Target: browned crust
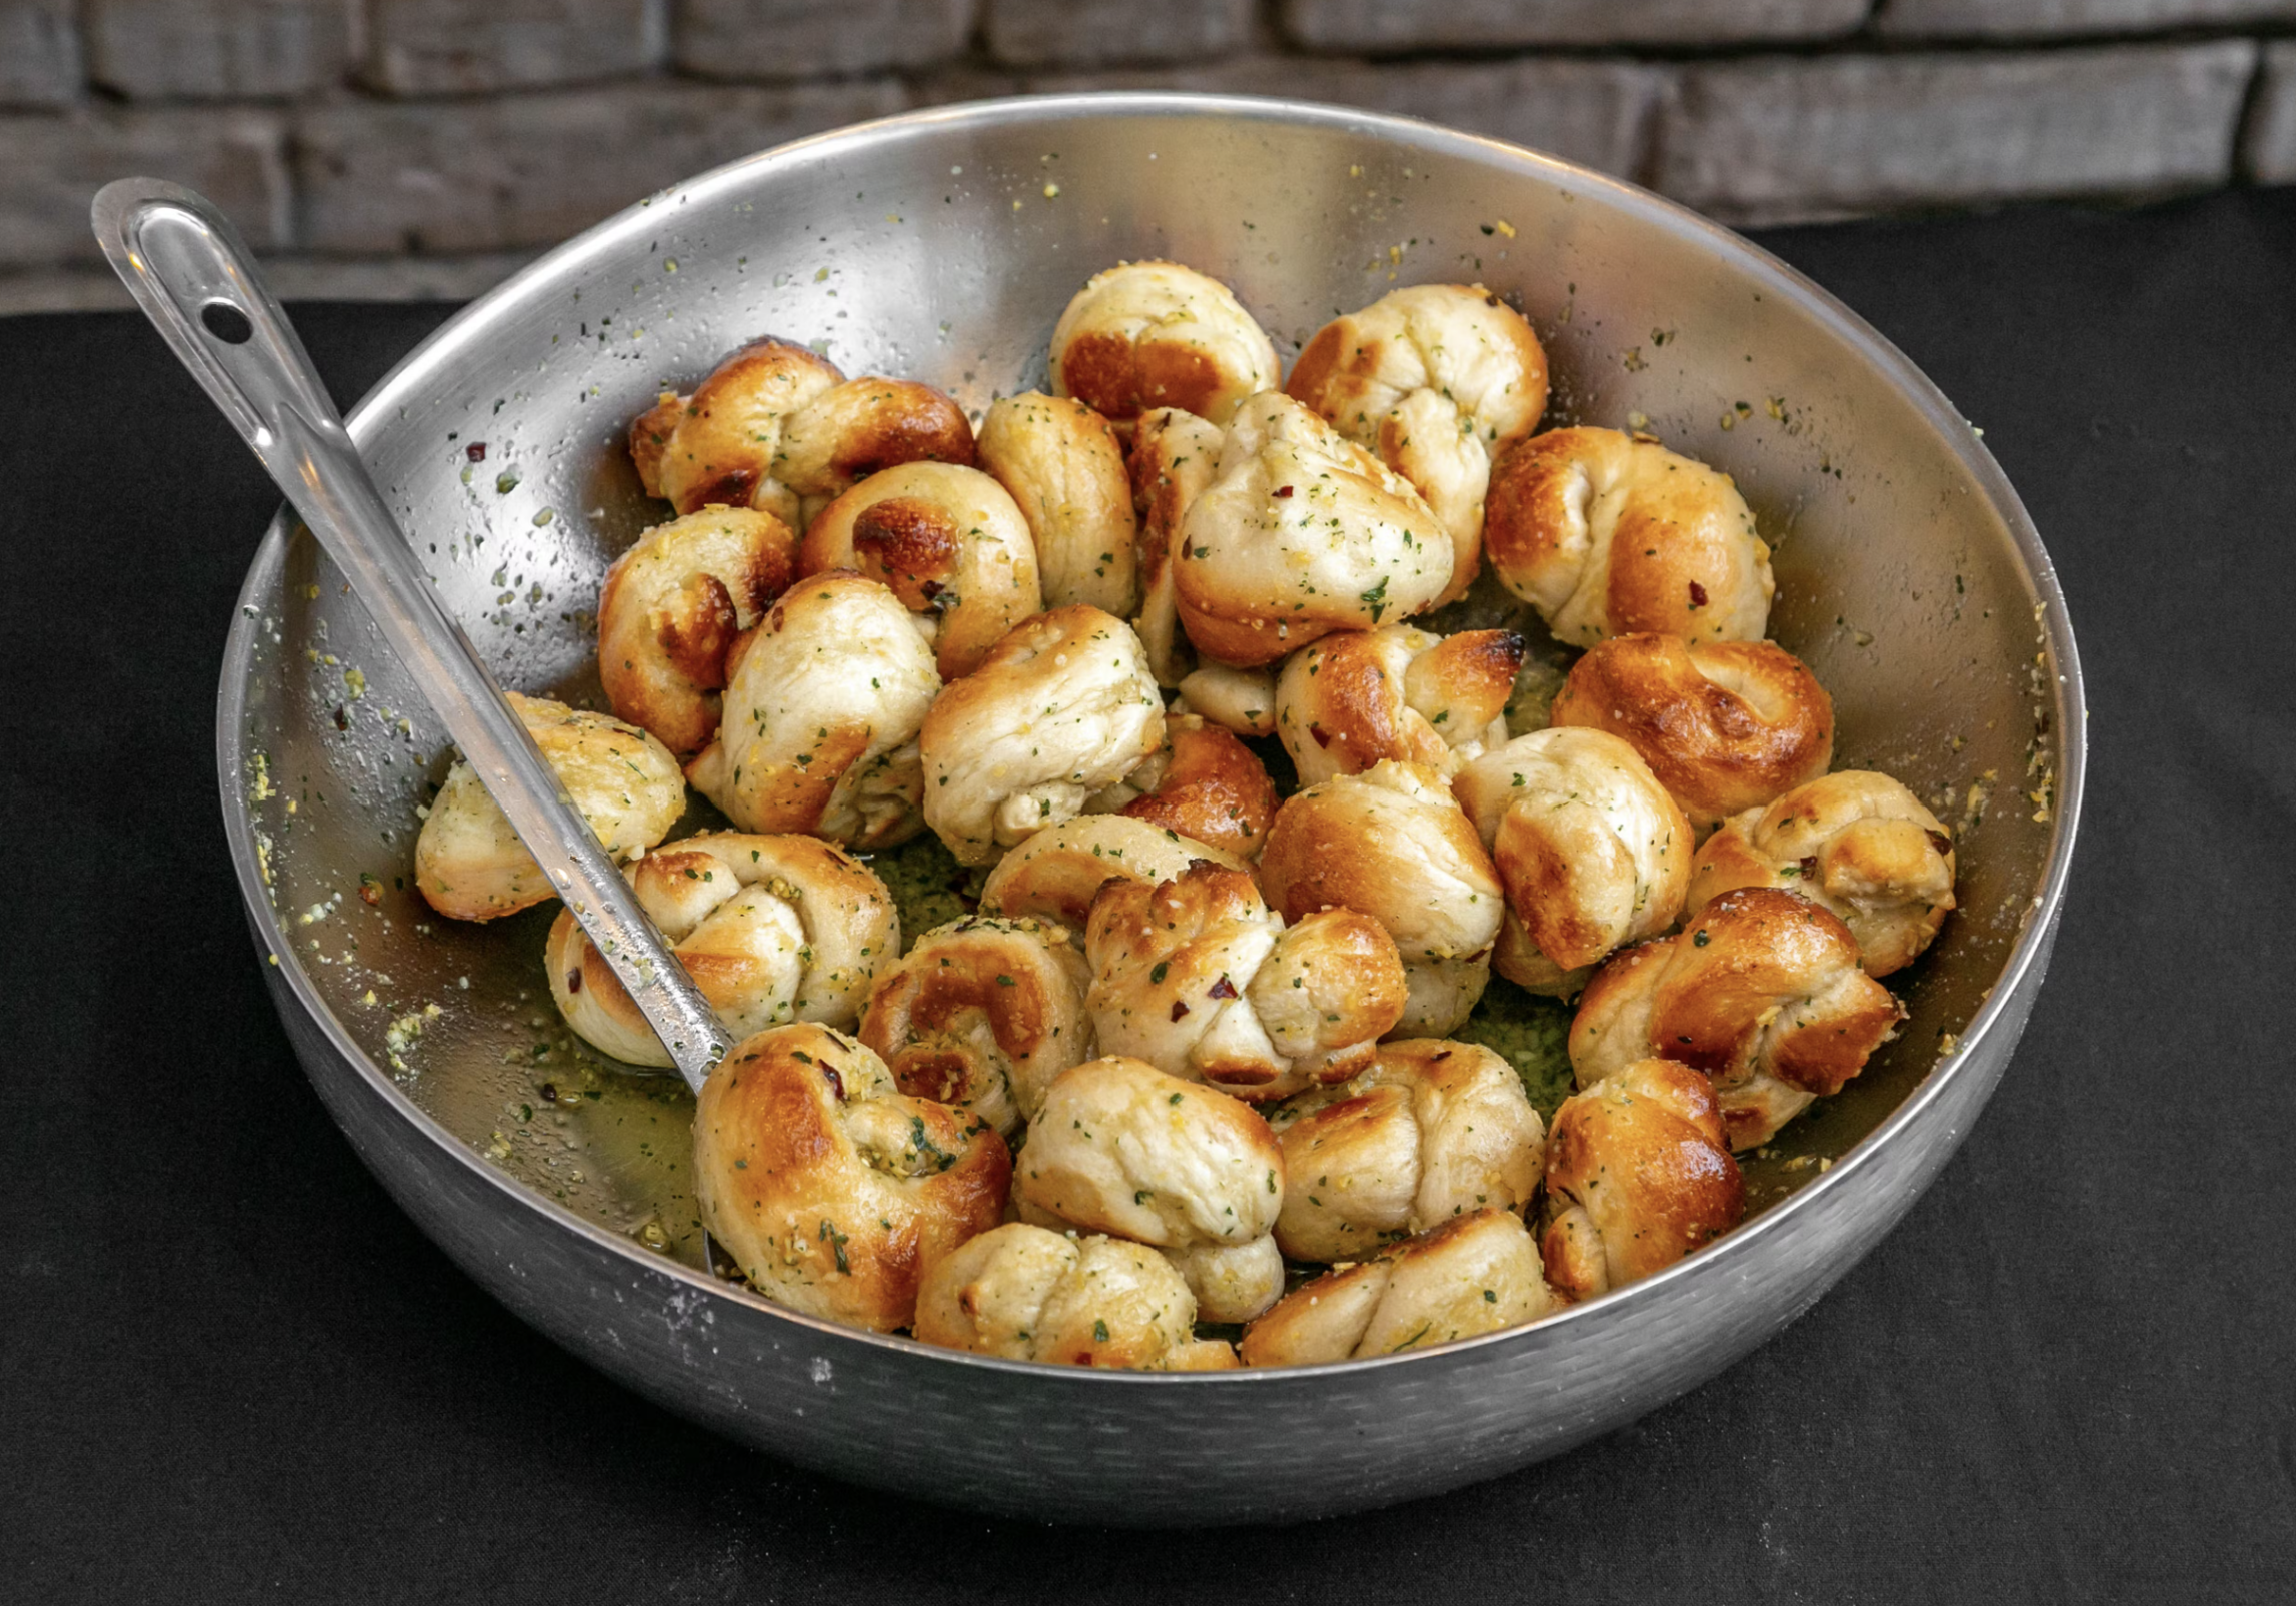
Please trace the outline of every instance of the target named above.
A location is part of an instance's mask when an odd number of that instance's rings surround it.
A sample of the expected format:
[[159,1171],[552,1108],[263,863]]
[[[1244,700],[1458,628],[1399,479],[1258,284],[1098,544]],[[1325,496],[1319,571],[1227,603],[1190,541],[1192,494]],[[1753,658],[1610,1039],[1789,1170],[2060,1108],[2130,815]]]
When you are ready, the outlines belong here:
[[[1573,667],[1552,705],[1550,724],[1600,728],[1632,744],[1697,828],[1707,827],[1771,800],[1824,772],[1831,758],[1834,724],[1830,698],[1812,673],[1796,657],[1771,642],[1691,643],[1678,636],[1644,632],[1616,637],[1593,646]],[[1716,674],[1758,684],[1760,703],[1719,684]]]
[[1615,526],[1608,571],[1608,617],[1613,632],[1665,632],[1687,635],[1700,631],[1709,608],[1735,588],[1737,529],[1732,528],[1725,503],[1694,479],[1662,494],[1645,491],[1630,498]]
[[[1394,905],[1396,869],[1388,851],[1360,845],[1336,828],[1354,830],[1361,816],[1342,802],[1333,821],[1323,788],[1311,786],[1284,800],[1271,827],[1260,862],[1261,887],[1271,907],[1294,924],[1323,908],[1346,908],[1368,913]],[[1444,857],[1480,870],[1494,882],[1500,878],[1473,826],[1462,811],[1455,808],[1424,810],[1424,825],[1444,838],[1440,849],[1414,849],[1413,854],[1439,861]]]
[[1061,378],[1066,391],[1111,421],[1125,422],[1157,407],[1175,407],[1202,416],[1210,413],[1223,389],[1224,378],[1217,362],[1195,347],[1145,336],[1135,339],[1104,331],[1085,331],[1072,338],[1061,354]]
[[1445,637],[1412,666],[1411,678],[1442,687],[1451,716],[1446,727],[1481,728],[1504,711],[1528,651],[1524,636],[1512,629],[1498,628],[1459,632]]
[[664,605],[656,636],[669,663],[699,688],[714,690],[724,686],[724,659],[738,630],[738,618],[731,594],[716,576],[705,573],[690,577]]
[[1587,913],[1586,883],[1614,879],[1627,872],[1622,864],[1629,851],[1607,832],[1574,834],[1569,841],[1558,841],[1548,830],[1527,828],[1512,810],[1499,828],[1492,854],[1511,911],[1545,956],[1566,972],[1595,963],[1609,951],[1610,933]]
[[[1677,472],[1630,477],[1611,541],[1605,582],[1607,626],[1612,633],[1661,632],[1686,636],[1708,635],[1709,610],[1724,607],[1740,583],[1741,543],[1750,535],[1727,478],[1703,465],[1666,453]],[[1664,448],[1596,427],[1572,427],[1534,435],[1503,450],[1493,467],[1485,504],[1484,548],[1502,578],[1515,587],[1559,552],[1568,524],[1568,497],[1581,462],[1619,462],[1621,453],[1664,453]]]
[[946,1169],[920,1179],[907,1191],[907,1212],[891,1217],[862,1206],[857,1181],[868,1170],[834,1116],[854,1080],[839,1073],[856,1051],[848,1041],[818,1026],[773,1028],[734,1048],[706,1083],[696,1109],[696,1134],[707,1134],[697,1166],[715,1160],[704,1186],[718,1216],[732,1215],[747,1230],[736,1234],[731,1222],[711,1223],[723,1241],[753,1243],[769,1235],[784,1269],[800,1267],[839,1319],[883,1331],[909,1324],[923,1271],[967,1240],[998,1224],[1012,1171],[1009,1151],[997,1132],[942,1104],[920,1101],[912,1108],[923,1141],[953,1159]]
[[1405,686],[1385,669],[1373,631],[1340,630],[1327,635],[1314,645],[1312,714],[1305,734],[1347,774],[1361,773],[1383,758],[1440,767],[1449,747],[1423,720],[1398,718],[1404,711]]
[[1273,620],[1230,617],[1192,599],[1183,585],[1177,595],[1179,616],[1188,639],[1203,656],[1235,668],[1252,669],[1276,663],[1299,647],[1321,639],[1341,626],[1302,614],[1287,618],[1280,632]]
[[925,461],[973,466],[975,443],[969,421],[951,397],[930,386],[909,380],[871,378],[869,394],[830,455],[830,468],[841,482],[849,483],[887,467]]
[[[1673,960],[1653,997],[1652,1039],[1657,1050],[1713,1075],[1742,1065],[1765,1013],[1781,1000],[1801,996],[1815,979],[1857,966],[1857,943],[1839,920],[1815,904],[1783,891],[1750,888],[1723,895],[1675,936]],[[1782,1078],[1815,1092],[1831,1093],[1855,1075],[1897,1018],[1894,998],[1860,973],[1871,992],[1855,1000],[1851,1008],[1793,1035],[1792,1063],[1775,1067]]]
[[962,548],[955,521],[939,506],[914,498],[894,497],[870,504],[855,515],[852,526],[852,543],[862,573],[887,585],[911,612],[927,612],[939,607],[957,568]]
[[795,538],[779,521],[762,513],[743,516],[760,521],[747,571],[735,577],[739,595],[712,572],[696,572],[641,621],[627,617],[634,605],[625,592],[632,558],[645,549],[643,542],[614,562],[601,587],[597,610],[600,632],[599,672],[602,685],[617,715],[649,730],[674,753],[689,754],[708,744],[717,733],[721,706],[714,693],[728,682],[744,606],[755,619],[788,586],[794,571]]
[[992,941],[936,946],[931,966],[903,967],[873,996],[859,1035],[883,1058],[904,1092],[952,1104],[969,1102],[983,1090],[974,1084],[975,1062],[947,1045],[949,1033],[973,1015],[985,1022],[999,1049],[1013,1062],[1026,1060],[1046,1044],[1055,1009],[1045,990],[1042,965],[1016,958],[1011,946],[1026,939],[987,931]]
[[685,398],[666,390],[658,398],[657,405],[633,420],[628,430],[628,448],[646,493],[650,496],[662,497],[660,466],[670,438],[686,414]]
[[[1283,387],[1287,395],[1328,419],[1325,409],[1330,388],[1341,374],[1364,375],[1376,371],[1376,354],[1351,342],[1348,337],[1348,318],[1338,319],[1324,325],[1301,351]],[[1352,348],[1356,360],[1352,363],[1342,360]],[[1353,421],[1331,420],[1344,429]]]
[[1573,459],[1584,443],[1580,429],[1562,428],[1531,436],[1502,449],[1493,463],[1485,499],[1483,552],[1503,578],[1537,568],[1554,556],[1567,523],[1567,490],[1572,480]]
[[1598,1260],[1580,1236],[1560,1221],[1551,1221],[1541,1244],[1549,1281],[1568,1298],[1578,1301],[1606,1291],[1614,1263],[1629,1281],[1651,1276],[1738,1224],[1744,1212],[1744,1179],[1727,1147],[1721,1105],[1707,1077],[1685,1064],[1651,1058],[1623,1068],[1592,1088],[1563,1102],[1548,1142],[1546,1185],[1552,1211],[1584,1208],[1608,1252]]
[[1195,717],[1168,721],[1172,757],[1156,789],[1125,804],[1121,813],[1249,859],[1259,854],[1277,810],[1278,795],[1263,762],[1244,742],[1227,730]]
[[[1357,338],[1356,314],[1348,314],[1323,325],[1301,351],[1284,385],[1286,393],[1355,436],[1370,420],[1340,418],[1347,397],[1358,395],[1376,377],[1385,354],[1384,343]],[[1505,445],[1529,433],[1545,411],[1549,385],[1549,363],[1543,347],[1528,320],[1496,293],[1477,286],[1458,286],[1478,290],[1485,305],[1509,314],[1499,322],[1510,338],[1522,371],[1522,392],[1536,401],[1525,413],[1529,423],[1500,437],[1493,447]],[[1497,331],[1486,324],[1482,331],[1486,336]],[[1470,579],[1473,558],[1468,557]]]
[[1149,965],[1213,927],[1255,919],[1265,905],[1250,875],[1200,859],[1178,877],[1157,883],[1111,878],[1096,892],[1084,925],[1087,954],[1123,953],[1130,965]]
[[[835,366],[807,347],[768,335],[747,342],[724,359],[682,403],[674,425],[681,427],[689,420],[708,420],[716,409],[751,385],[767,382],[779,373],[792,368],[813,371],[840,383],[844,377]],[[674,504],[681,515],[714,503],[747,508],[759,485],[771,477],[771,461],[762,452],[753,460],[715,465],[694,482],[683,487]],[[658,485],[662,454],[674,444],[674,427],[660,440],[648,442]],[[667,401],[638,422],[657,417],[670,405]],[[632,447],[634,457],[639,446],[633,425]],[[639,460],[641,478],[646,474],[646,461]]]
[[1748,886],[1780,887],[1820,902],[1842,917],[1860,942],[1860,963],[1872,977],[1886,977],[1910,964],[1926,949],[1956,905],[1957,859],[1950,832],[1902,783],[1876,771],[1825,774],[1779,796],[1765,811],[1750,811],[1727,820],[1700,850],[1693,864],[1688,909],[1693,915],[1727,890]]

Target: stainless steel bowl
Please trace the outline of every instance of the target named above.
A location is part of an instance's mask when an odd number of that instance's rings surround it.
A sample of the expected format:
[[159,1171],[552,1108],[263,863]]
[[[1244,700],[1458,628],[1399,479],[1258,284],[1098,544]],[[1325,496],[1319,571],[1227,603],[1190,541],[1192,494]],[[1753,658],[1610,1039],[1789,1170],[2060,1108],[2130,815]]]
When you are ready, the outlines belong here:
[[1088,274],[1120,259],[1169,255],[1227,279],[1289,353],[1325,319],[1412,280],[1472,279],[1520,295],[1553,354],[1557,419],[1644,427],[1735,475],[1778,554],[1774,634],[1813,665],[1837,700],[1840,762],[1890,769],[1962,828],[1962,909],[1904,988],[1912,1020],[1852,1088],[1792,1129],[1750,1174],[1760,1213],[1741,1230],[1663,1275],[1531,1328],[1410,1356],[1299,1371],[1174,1377],[1089,1373],[959,1356],[774,1310],[695,1268],[682,1088],[603,1070],[559,1029],[539,973],[543,911],[483,930],[430,918],[406,884],[416,808],[447,760],[443,735],[315,545],[282,517],[250,569],[222,679],[218,757],[236,870],[281,1019],[318,1091],[377,1178],[450,1256],[535,1328],[664,1405],[754,1445],[850,1480],[1037,1519],[1187,1525],[1306,1518],[1444,1490],[1555,1453],[1629,1420],[1718,1372],[1794,1320],[1893,1225],[1951,1155],[2006,1067],[2044,978],[2082,792],[2083,710],[2073,641],[2048,559],[2012,487],[1953,406],[1884,340],[1829,296],[1759,250],[1667,202],[1556,160],[1405,120],[1308,105],[1173,94],[992,102],[903,117],[786,146],[664,191],[557,251],[462,314],[412,354],[353,414],[352,429],[467,628],[512,685],[585,688],[596,585],[609,559],[656,518],[620,448],[627,420],[759,331],[817,339],[846,371],[908,375],[947,387],[971,408],[1041,378],[1052,321]]

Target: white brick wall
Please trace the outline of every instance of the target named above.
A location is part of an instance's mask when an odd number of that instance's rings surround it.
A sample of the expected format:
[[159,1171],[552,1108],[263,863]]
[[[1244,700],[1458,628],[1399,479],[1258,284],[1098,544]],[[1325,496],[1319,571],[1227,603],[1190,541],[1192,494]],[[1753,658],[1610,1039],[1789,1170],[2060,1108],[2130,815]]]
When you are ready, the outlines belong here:
[[678,176],[803,133],[916,106],[985,95],[1149,85],[1303,97],[1414,115],[1543,149],[1653,186],[1731,222],[1767,222],[2052,196],[2141,196],[2239,181],[2296,182],[2296,0],[0,0],[0,311],[117,300],[95,262],[85,204],[102,180],[141,171],[180,179],[217,196],[297,287],[466,295],[527,256]]

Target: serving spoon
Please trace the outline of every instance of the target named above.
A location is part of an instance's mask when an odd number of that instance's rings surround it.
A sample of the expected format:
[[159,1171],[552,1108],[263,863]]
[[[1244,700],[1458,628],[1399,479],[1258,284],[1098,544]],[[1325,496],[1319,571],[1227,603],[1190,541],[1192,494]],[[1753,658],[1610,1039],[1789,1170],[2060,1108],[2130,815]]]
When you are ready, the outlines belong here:
[[102,248],[139,306],[247,444],[349,580],[353,590],[576,921],[599,950],[696,1094],[732,1041],[601,846],[465,633],[440,605],[431,581],[370,475],[291,325],[265,286],[244,241],[219,209],[189,188],[134,176],[107,184],[94,198],[91,221]]

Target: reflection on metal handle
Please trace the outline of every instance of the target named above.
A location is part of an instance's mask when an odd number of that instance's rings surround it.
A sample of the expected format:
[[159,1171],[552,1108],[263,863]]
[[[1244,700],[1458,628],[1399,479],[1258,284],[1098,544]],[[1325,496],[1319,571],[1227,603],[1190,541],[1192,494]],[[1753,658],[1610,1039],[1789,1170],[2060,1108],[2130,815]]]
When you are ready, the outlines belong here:
[[92,221],[103,249],[145,313],[247,442],[334,561],[525,844],[696,1090],[730,1042],[712,1010],[666,947],[469,641],[438,601],[431,582],[371,477],[294,330],[263,285],[242,240],[221,212],[194,192],[157,180],[131,177],[109,184],[95,198]]

